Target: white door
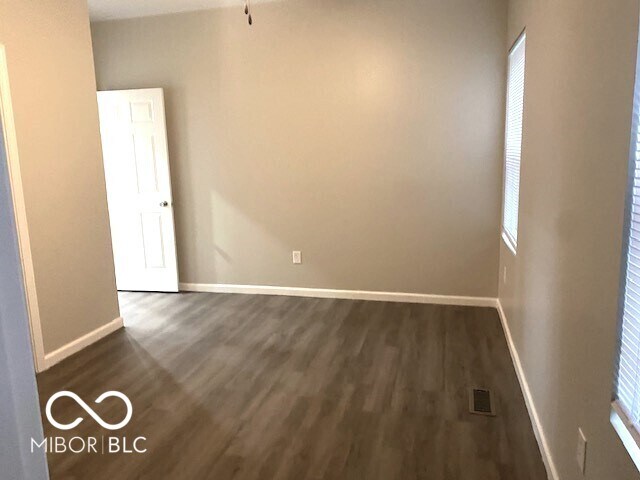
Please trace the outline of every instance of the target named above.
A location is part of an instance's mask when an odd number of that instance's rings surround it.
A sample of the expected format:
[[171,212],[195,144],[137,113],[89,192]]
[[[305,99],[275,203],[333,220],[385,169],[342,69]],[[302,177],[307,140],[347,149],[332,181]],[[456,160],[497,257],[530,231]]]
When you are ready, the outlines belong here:
[[178,280],[174,222],[167,143],[163,91],[159,88],[149,89],[98,92],[100,125],[117,286],[118,290],[157,291],[178,291]]

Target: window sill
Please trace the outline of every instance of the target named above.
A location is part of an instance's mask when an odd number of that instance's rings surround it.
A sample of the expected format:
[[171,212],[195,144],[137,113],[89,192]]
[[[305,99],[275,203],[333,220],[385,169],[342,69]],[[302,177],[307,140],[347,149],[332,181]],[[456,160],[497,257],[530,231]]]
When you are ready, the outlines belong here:
[[503,229],[501,237],[503,241],[508,248],[515,257],[516,255],[516,247],[514,243]]
[[632,459],[636,467],[640,472],[640,434],[632,427],[625,414],[618,405],[614,402],[611,409],[610,420],[612,425],[616,431],[622,442]]

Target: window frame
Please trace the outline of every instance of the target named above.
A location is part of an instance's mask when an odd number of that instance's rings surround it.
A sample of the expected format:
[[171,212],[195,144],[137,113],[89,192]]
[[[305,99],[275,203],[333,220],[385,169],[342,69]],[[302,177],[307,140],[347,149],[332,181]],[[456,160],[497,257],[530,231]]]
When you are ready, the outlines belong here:
[[507,53],[507,83],[506,87],[505,110],[504,144],[503,161],[504,172],[503,179],[502,204],[501,233],[502,240],[514,256],[517,254],[517,240],[511,236],[505,227],[506,209],[507,181],[507,151],[508,129],[509,107],[508,103],[509,95],[509,82],[511,71],[509,63],[512,53],[524,42],[525,70],[523,74],[523,88],[522,111],[521,140],[520,157],[518,161],[519,165],[518,188],[517,194],[518,200],[518,209],[515,216],[518,220],[518,225],[516,228],[516,236],[519,226],[519,209],[520,185],[522,158],[522,146],[524,134],[525,97],[526,83],[526,28],[518,36]]
[[636,75],[633,96],[633,106],[629,146],[623,227],[618,299],[618,318],[614,370],[614,380],[610,413],[610,421],[613,427],[638,470],[640,471],[640,430],[634,426],[627,414],[624,407],[617,399],[617,386],[622,350],[622,338],[625,307],[625,300],[628,265],[629,245],[631,230],[636,164],[640,164],[640,158],[636,158],[640,143],[640,50],[638,50],[636,61]]
[[611,404],[610,421],[613,427],[632,459],[637,469],[640,470],[640,432],[634,428],[621,406],[615,399]]

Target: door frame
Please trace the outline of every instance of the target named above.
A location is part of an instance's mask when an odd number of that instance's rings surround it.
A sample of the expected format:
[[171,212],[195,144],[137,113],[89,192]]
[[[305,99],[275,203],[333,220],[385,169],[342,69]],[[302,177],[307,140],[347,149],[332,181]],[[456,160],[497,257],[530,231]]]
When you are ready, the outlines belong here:
[[11,187],[20,255],[23,270],[24,288],[26,296],[32,347],[36,372],[40,372],[46,370],[46,364],[40,314],[37,296],[32,254],[26,211],[14,119],[11,99],[7,57],[5,46],[0,43],[0,120],[3,126],[10,183]]

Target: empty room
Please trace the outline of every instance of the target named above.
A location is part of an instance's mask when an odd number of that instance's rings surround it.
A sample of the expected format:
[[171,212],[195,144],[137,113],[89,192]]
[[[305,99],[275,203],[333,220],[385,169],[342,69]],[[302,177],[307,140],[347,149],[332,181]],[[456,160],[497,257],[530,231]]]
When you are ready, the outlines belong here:
[[0,480],[170,479],[189,480],[640,480],[640,0],[22,0],[0,0]]

